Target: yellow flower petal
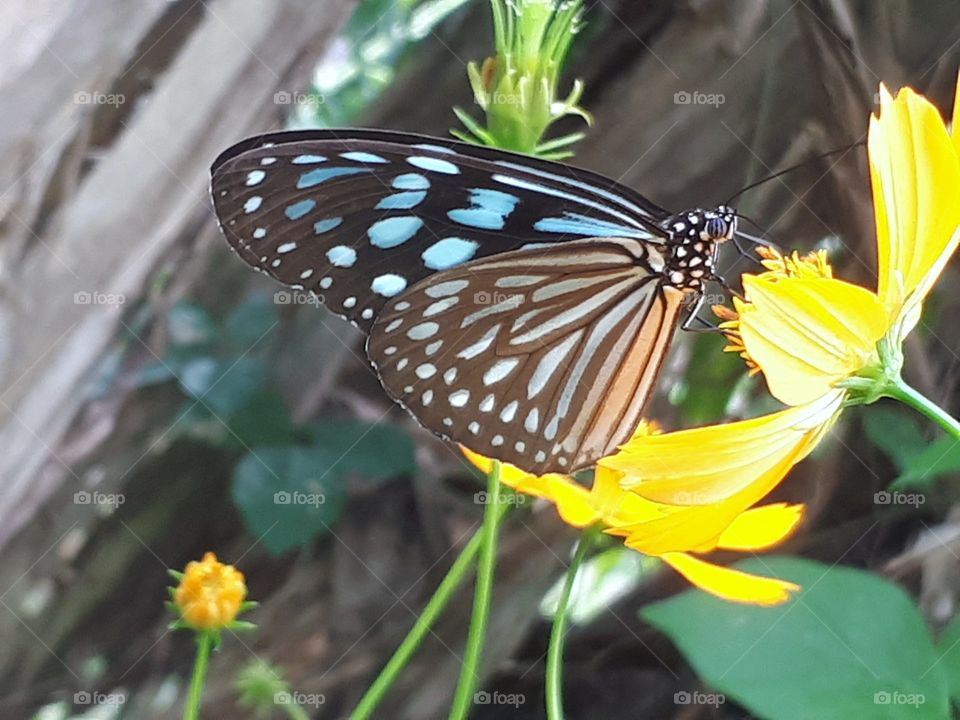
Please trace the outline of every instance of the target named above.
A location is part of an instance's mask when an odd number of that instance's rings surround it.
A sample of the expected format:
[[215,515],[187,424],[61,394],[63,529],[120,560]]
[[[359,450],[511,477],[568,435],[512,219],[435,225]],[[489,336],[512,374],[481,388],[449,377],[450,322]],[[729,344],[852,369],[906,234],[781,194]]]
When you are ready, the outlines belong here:
[[812,401],[829,392],[836,383],[858,372],[874,357],[876,343],[888,330],[888,319],[884,307],[875,294],[863,288],[840,280],[824,278],[769,277],[745,275],[743,279],[748,303],[738,302],[740,336],[749,356],[764,372],[771,394],[787,405],[798,405]]
[[590,495],[591,504],[606,525],[612,526],[633,524],[655,519],[663,516],[666,512],[662,505],[650,501],[621,487],[624,474],[603,465],[597,465],[593,486]]
[[662,556],[662,560],[669,564],[689,581],[707,592],[727,601],[771,606],[779,604],[789,599],[792,593],[802,589],[797,585],[787,581],[753,575],[736,570],[711,564],[685,553],[671,553]]
[[955,88],[955,95],[951,125],[952,137],[957,155],[960,156],[960,70],[958,70],[957,81]]
[[[566,523],[579,528],[585,527],[599,520],[600,516],[591,503],[589,490],[565,475],[549,474],[541,476],[532,475],[508,463],[501,463],[500,477],[501,483],[521,493],[535,497],[547,499],[555,504],[561,517]],[[484,473],[490,473],[494,461],[461,445],[461,450],[467,459]]]
[[551,476],[548,481],[548,492],[545,496],[555,504],[558,512],[565,523],[577,528],[584,528],[600,520],[600,515],[592,504],[589,490],[573,480],[560,476]]
[[835,390],[813,403],[742,421],[632,439],[615,455],[601,460],[599,464],[625,473],[623,485],[649,500],[672,505],[694,505],[720,502],[752,487],[755,502],[765,495],[795,463],[805,457],[830,426],[841,408],[844,397],[843,391]]
[[738,516],[720,536],[717,542],[719,548],[734,550],[759,550],[768,548],[784,540],[796,527],[802,519],[805,506],[800,504],[777,503],[749,510]]
[[956,131],[952,140],[937,109],[928,101],[909,88],[901,89],[895,100],[881,84],[881,115],[871,117],[868,138],[868,148],[875,209],[878,247],[878,294],[888,309],[891,324],[898,323],[901,338],[914,327],[919,318],[923,301],[960,241],[960,161]]

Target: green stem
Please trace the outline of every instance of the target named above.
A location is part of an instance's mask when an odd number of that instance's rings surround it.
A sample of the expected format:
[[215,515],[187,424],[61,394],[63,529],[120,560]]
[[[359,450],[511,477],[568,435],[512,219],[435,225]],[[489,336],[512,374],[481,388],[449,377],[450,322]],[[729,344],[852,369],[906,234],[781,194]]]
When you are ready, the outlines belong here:
[[292,704],[285,706],[287,709],[287,714],[290,720],[310,720],[308,713],[303,708],[296,704]]
[[497,550],[500,512],[500,462],[494,460],[488,478],[483,527],[481,531],[482,545],[476,582],[473,609],[461,671],[449,716],[449,720],[466,720],[474,701],[474,695],[479,677],[480,665],[491,601]]
[[565,580],[555,613],[548,648],[546,670],[546,707],[548,720],[564,720],[562,691],[563,673],[563,653],[568,615],[568,606],[579,570],[594,539],[594,529],[589,529],[582,534],[572,561],[568,568]]
[[960,439],[960,423],[940,407],[899,378],[891,383],[886,389],[885,394],[906,404],[936,423],[954,438]]
[[209,663],[210,654],[213,644],[213,635],[208,632],[201,632],[197,638],[198,646],[188,697],[183,716],[184,720],[198,720],[201,700]]
[[[444,610],[473,567],[477,556],[482,548],[485,537],[484,528],[480,528],[470,539],[419,616],[413,627],[350,715],[350,720],[367,720],[385,696]],[[496,507],[498,514],[498,522],[511,506],[505,503],[499,503]]]

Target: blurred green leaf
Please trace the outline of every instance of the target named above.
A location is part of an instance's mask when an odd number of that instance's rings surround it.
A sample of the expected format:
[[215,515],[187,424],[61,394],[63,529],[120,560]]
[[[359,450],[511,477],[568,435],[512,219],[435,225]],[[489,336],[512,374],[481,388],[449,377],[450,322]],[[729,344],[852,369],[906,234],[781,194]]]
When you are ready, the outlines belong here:
[[937,648],[941,658],[939,662],[947,679],[950,694],[954,701],[960,704],[960,614],[957,614],[943,631],[938,641]]
[[692,355],[684,381],[684,390],[674,399],[681,410],[684,425],[699,425],[715,421],[723,417],[732,394],[743,371],[742,361],[733,353],[723,353],[722,349],[727,343],[726,339],[718,333],[702,333],[695,337]]
[[225,419],[229,426],[229,431],[224,440],[226,444],[246,448],[256,446],[276,445],[293,441],[298,432],[292,421],[287,405],[276,389],[271,387],[262,387],[247,398],[247,402],[233,412]]
[[[661,562],[620,545],[603,551],[586,561],[581,567],[573,587],[569,604],[570,621],[581,625],[588,623],[636,588],[647,574],[659,567]],[[554,617],[566,577],[565,572],[545,594],[540,604],[540,613],[549,618]]]
[[216,334],[216,326],[213,319],[206,310],[199,306],[182,300],[171,308],[167,318],[167,323],[171,342],[181,346],[203,344],[211,341]]
[[416,471],[415,449],[413,441],[403,429],[396,425],[385,423],[372,424],[360,421],[341,421],[309,425],[306,430],[315,445],[335,449],[340,455],[338,466],[342,472],[356,473],[370,479],[379,479],[397,475],[410,474]]
[[907,466],[891,485],[891,489],[912,488],[922,488],[930,486],[935,480],[944,475],[960,472],[960,441],[949,437],[942,437],[928,446],[910,460]]
[[185,387],[189,393],[202,400],[204,405],[223,419],[228,419],[248,404],[251,400],[269,381],[269,373],[263,361],[250,356],[245,356],[238,359],[230,358],[215,361],[211,371],[203,376],[204,384],[198,383],[189,389]]
[[885,453],[902,472],[918,454],[923,451],[927,444],[916,418],[897,407],[885,406],[876,406],[863,414],[864,422],[864,431],[868,439],[880,450]]
[[278,322],[277,310],[272,294],[255,294],[247,299],[227,316],[223,324],[223,330],[227,341],[234,350],[243,353],[247,352],[259,342]]
[[326,530],[339,516],[346,495],[337,468],[338,455],[331,448],[291,446],[255,448],[239,462],[233,473],[231,494],[250,532],[260,540],[271,553],[279,554],[302,545]]
[[725,602],[696,589],[644,609],[641,616],[667,634],[677,644],[704,682],[738,702],[756,716],[778,720],[874,718],[946,719],[950,716],[947,683],[927,627],[910,597],[899,587],[869,572],[790,557],[764,557],[740,562],[735,567],[749,572],[791,580],[805,588],[799,595],[781,606],[766,608]]

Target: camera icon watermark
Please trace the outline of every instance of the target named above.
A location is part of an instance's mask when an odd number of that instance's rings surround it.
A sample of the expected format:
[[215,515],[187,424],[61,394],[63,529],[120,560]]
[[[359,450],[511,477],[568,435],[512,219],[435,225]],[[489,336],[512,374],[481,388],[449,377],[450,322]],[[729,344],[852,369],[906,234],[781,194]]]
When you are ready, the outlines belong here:
[[875,705],[889,705],[918,707],[926,702],[925,694],[919,693],[907,693],[899,691],[877,691],[872,698]]
[[726,702],[725,694],[719,693],[706,693],[698,691],[679,691],[674,694],[674,703],[677,705],[689,705],[708,706],[717,708]]
[[105,493],[97,491],[91,491],[81,490],[74,493],[73,499],[74,505],[89,505],[106,507],[116,509],[125,503],[125,495],[121,493]]
[[478,705],[485,705],[508,706],[518,708],[526,703],[525,693],[505,693],[497,691],[490,692],[486,691],[479,691],[474,694],[474,703]]
[[318,307],[322,304],[319,297],[311,293],[285,290],[279,290],[274,293],[273,300],[276,305],[292,305],[296,306],[303,305],[309,305]]
[[300,106],[315,108],[325,104],[325,95],[318,93],[312,93],[294,92],[282,90],[275,93],[273,99],[275,105]]
[[324,504],[326,499],[324,493],[308,493],[300,491],[279,491],[274,494],[273,499],[274,505],[288,505],[318,507]]
[[125,693],[108,693],[84,691],[77,691],[73,697],[73,704],[80,706],[118,706],[126,703],[126,697]]
[[706,93],[698,91],[691,91],[681,90],[674,93],[674,105],[708,105],[716,108],[725,103],[725,95],[721,93]]
[[[527,496],[521,493],[505,493],[498,496],[497,500],[498,504],[513,505],[524,505],[527,501]],[[480,505],[485,505],[490,504],[491,500],[489,495],[486,491],[480,491],[474,494],[474,503]]]
[[79,91],[74,93],[73,104],[80,105],[105,105],[118,107],[126,102],[126,98],[124,94],[118,93],[105,93],[97,91]]
[[120,306],[126,302],[126,298],[124,294],[120,293],[107,293],[96,291],[92,292],[88,291],[79,291],[74,293],[74,305],[81,305]]
[[518,307],[523,303],[524,297],[522,294],[510,294],[498,292],[479,291],[474,294],[474,302],[478,305],[503,305],[509,307]]
[[275,705],[294,705],[302,707],[309,707],[316,708],[325,704],[326,699],[324,694],[316,693],[306,693],[295,691],[291,692],[279,692],[274,694],[273,700]]
[[874,493],[873,500],[875,505],[896,506],[910,506],[918,508],[925,503],[926,499],[924,494],[920,493],[906,493],[898,491],[888,491],[884,490]]

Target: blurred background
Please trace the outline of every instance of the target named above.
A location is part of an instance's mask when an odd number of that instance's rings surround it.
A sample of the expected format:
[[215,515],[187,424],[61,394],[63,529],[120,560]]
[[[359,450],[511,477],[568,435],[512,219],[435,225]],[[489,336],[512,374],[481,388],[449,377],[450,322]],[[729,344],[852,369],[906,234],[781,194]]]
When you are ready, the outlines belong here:
[[[207,193],[208,166],[221,150],[248,135],[279,128],[360,125],[445,135],[456,124],[451,105],[473,109],[464,63],[492,53],[489,4],[480,0],[6,0],[0,7],[0,646],[0,718],[178,718],[194,648],[190,634],[167,631],[166,572],[212,549],[247,575],[258,631],[228,638],[213,665],[204,708],[208,717],[253,717],[237,703],[242,693],[282,675],[297,691],[324,698],[306,709],[311,717],[343,717],[398,643],[483,514],[473,495],[483,487],[453,449],[435,440],[389,402],[363,358],[361,337],[322,308],[305,306],[232,256],[218,232]],[[711,206],[771,172],[863,140],[879,83],[914,86],[948,112],[960,58],[960,5],[951,0],[685,0],[588,0],[586,22],[569,61],[569,76],[586,80],[584,104],[597,118],[574,162],[618,179],[667,207]],[[951,620],[960,590],[960,494],[955,483],[960,454],[904,408],[884,404],[845,418],[817,454],[794,471],[777,495],[811,506],[804,528],[781,552],[870,569],[907,587],[934,629]],[[638,617],[638,609],[683,589],[682,581],[641,556],[612,546],[595,561],[579,590],[566,655],[569,718],[748,717],[733,701],[718,707],[676,705],[675,692],[698,687],[697,676],[668,639]],[[539,718],[551,602],[575,537],[547,507],[520,512],[504,529],[483,686],[527,698],[521,707],[478,706],[476,718]],[[745,193],[737,205],[786,248],[826,247],[843,278],[874,286],[874,224],[863,148],[856,146]],[[753,415],[773,408],[760,380],[746,378],[740,360],[720,353],[721,337],[680,333],[650,414],[670,429]],[[954,414],[960,411],[960,277],[951,265],[908,347],[907,380]],[[443,717],[456,682],[471,599],[462,593],[394,690],[379,716],[398,720]],[[923,503],[894,507],[875,501],[875,493],[904,476],[925,494]],[[721,266],[732,281],[751,266],[731,253]],[[295,491],[316,501],[283,503]]]

